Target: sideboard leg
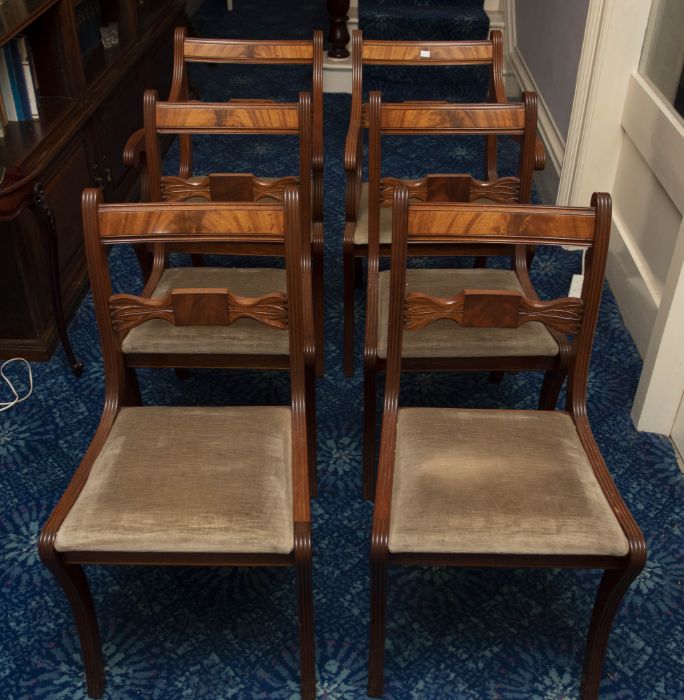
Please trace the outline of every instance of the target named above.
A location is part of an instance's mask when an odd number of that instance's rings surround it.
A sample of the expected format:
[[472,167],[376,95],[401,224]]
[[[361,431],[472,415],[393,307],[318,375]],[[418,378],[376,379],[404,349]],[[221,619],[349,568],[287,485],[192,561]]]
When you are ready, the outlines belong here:
[[78,377],[83,373],[83,363],[76,358],[68,336],[63,310],[61,294],[58,252],[57,233],[53,212],[47,201],[45,190],[41,183],[37,182],[34,186],[32,205],[33,210],[37,218],[46,256],[49,272],[52,306],[59,337],[74,375]]

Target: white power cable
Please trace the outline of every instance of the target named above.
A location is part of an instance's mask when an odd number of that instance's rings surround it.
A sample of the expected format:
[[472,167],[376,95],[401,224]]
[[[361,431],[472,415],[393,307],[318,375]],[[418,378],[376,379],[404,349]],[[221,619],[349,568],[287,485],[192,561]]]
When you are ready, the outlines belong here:
[[[33,390],[33,380],[31,368],[28,362],[23,358],[12,358],[7,360],[0,365],[0,376],[8,386],[14,397],[11,401],[0,402],[0,412],[7,410],[24,401],[29,398]],[[6,366],[13,362],[22,362],[26,365],[28,372],[28,382],[29,386],[28,391],[23,397],[20,397],[18,392],[12,382],[5,373]]]

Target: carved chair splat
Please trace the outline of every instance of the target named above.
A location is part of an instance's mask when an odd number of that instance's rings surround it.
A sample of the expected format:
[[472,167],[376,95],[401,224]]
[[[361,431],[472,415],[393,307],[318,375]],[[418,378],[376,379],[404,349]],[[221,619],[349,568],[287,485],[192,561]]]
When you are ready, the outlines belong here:
[[[92,600],[82,565],[287,566],[295,567],[299,616],[301,695],[307,700],[316,696],[311,557],[310,471],[307,405],[309,391],[306,376],[314,352],[307,247],[299,229],[301,214],[296,187],[288,186],[281,201],[265,205],[231,203],[103,205],[101,190],[86,189],[83,196],[85,245],[105,366],[105,403],[99,427],[72,480],[42,530],[38,547],[41,559],[60,583],[71,605],[81,643],[88,695],[101,698],[105,683],[100,638]],[[284,335],[291,378],[291,406],[142,407],[129,379],[131,365],[122,345],[133,330],[158,322],[180,328],[233,327],[245,322],[265,324],[268,333]],[[120,243],[179,244],[194,242],[202,252],[213,245],[241,244],[247,240],[284,247],[286,280],[284,290],[276,287],[268,297],[248,297],[219,288],[173,288],[169,300],[112,293],[106,250]],[[187,366],[212,366],[205,356],[188,352],[183,359]],[[265,357],[263,368],[274,364]]]

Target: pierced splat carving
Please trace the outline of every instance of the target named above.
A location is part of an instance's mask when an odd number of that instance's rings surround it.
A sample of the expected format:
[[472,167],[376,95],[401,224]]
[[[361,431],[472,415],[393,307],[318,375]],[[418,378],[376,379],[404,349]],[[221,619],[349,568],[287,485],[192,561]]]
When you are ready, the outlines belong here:
[[284,188],[288,185],[293,185],[297,186],[299,183],[298,178],[291,176],[281,178],[265,179],[254,178],[254,201],[258,201],[265,198],[281,202],[283,199]]
[[175,176],[164,176],[161,181],[162,197],[164,201],[184,201],[190,198],[197,197],[201,197],[207,200],[211,200],[209,176],[187,179]]
[[164,176],[161,183],[162,191],[162,197],[164,201],[185,201],[191,198],[200,197],[208,201],[252,201],[257,202],[265,199],[282,203],[284,190],[287,185],[298,185],[298,178],[291,176],[279,178],[257,178],[250,174],[225,174],[217,173],[206,176],[187,178],[175,176]]
[[404,328],[409,331],[423,328],[436,321],[446,319],[451,320],[463,327],[502,328],[516,328],[528,322],[539,322],[562,333],[573,334],[579,331],[583,315],[584,305],[581,299],[569,297],[546,302],[527,298],[518,292],[501,290],[466,290],[453,297],[436,297],[420,292],[411,292],[406,295],[404,311]]
[[520,181],[518,177],[502,177],[490,182],[475,179],[471,179],[470,202],[475,202],[482,197],[492,202],[507,203],[519,203]]
[[406,186],[409,192],[409,198],[414,201],[427,201],[427,178],[415,180],[404,180],[392,177],[386,177],[381,180],[380,195],[381,206],[386,207],[391,207],[392,205],[395,187],[402,184]]
[[258,297],[244,297],[232,294],[228,289],[175,289],[164,297],[154,299],[125,294],[112,295],[109,302],[112,325],[115,331],[122,333],[153,319],[160,319],[177,326],[198,326],[229,325],[241,318],[250,318],[268,326],[280,329],[288,329],[288,307],[286,293],[278,292]]

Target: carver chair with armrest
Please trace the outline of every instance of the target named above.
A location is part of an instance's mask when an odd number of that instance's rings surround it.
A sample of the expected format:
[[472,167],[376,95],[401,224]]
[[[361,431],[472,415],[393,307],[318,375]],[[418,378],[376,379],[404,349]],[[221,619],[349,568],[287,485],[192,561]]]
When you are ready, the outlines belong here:
[[[501,30],[492,30],[489,41],[428,41],[364,40],[361,30],[355,30],[352,35],[353,86],[350,122],[345,144],[344,165],[346,176],[345,227],[343,249],[344,287],[344,352],[345,372],[349,377],[353,371],[354,291],[358,276],[361,259],[367,256],[367,232],[369,213],[370,184],[363,181],[363,131],[367,124],[367,105],[364,101],[364,66],[382,65],[390,71],[392,67],[459,66],[490,66],[489,90],[486,101],[491,103],[508,104],[503,79],[503,40]],[[518,193],[510,190],[509,178],[499,178],[497,171],[497,133],[487,133],[485,137],[485,181],[472,180],[479,185],[469,193],[473,199],[485,198],[495,201],[515,201],[526,203],[524,185]],[[388,247],[391,227],[391,194],[380,213],[381,220],[382,254],[389,255]],[[528,144],[532,154],[533,169],[543,170],[545,163],[544,147],[535,132],[532,144]],[[432,102],[415,102],[424,106],[440,104],[440,95],[436,94]],[[476,261],[476,266],[484,266],[485,260],[481,255]],[[459,193],[462,199],[468,193],[467,188]],[[409,82],[407,92],[412,89]]]
[[[611,217],[610,195],[594,194],[590,208],[573,208],[410,203],[407,188],[395,190],[386,388],[371,548],[371,616],[368,694],[380,698],[383,688],[388,565],[603,569],[603,575],[595,600],[587,641],[581,692],[583,700],[596,700],[611,623],[625,591],[644,566],[646,555],[645,541],[615,485],[592,435],[586,404],[589,361],[603,283]],[[552,411],[398,407],[402,352],[409,335],[422,333],[439,324],[453,324],[470,330],[513,329],[537,323],[573,337],[565,411]],[[467,241],[479,244],[578,245],[587,250],[585,279],[581,298],[561,298],[543,302],[526,292],[493,284],[489,289],[453,287],[438,294],[407,286],[407,249],[413,242],[461,243]]]
[[[200,63],[246,65],[312,65],[311,85],[302,86],[310,95],[311,122],[308,178],[311,182],[311,204],[309,210],[313,266],[314,298],[322,301],[315,303],[315,326],[319,329],[321,354],[318,363],[319,375],[323,372],[322,339],[323,315],[322,297],[323,288],[323,32],[315,30],[312,40],[267,40],[205,39],[188,37],[186,27],[177,27],[174,34],[174,53],[173,76],[168,102],[186,102],[189,98],[188,63]],[[178,177],[153,175],[162,179],[161,196],[164,201],[176,201],[196,197],[217,201],[224,201],[236,192],[221,185],[223,174],[219,173],[203,176],[193,176],[192,133],[200,133],[188,131],[179,134],[179,170]],[[125,146],[123,160],[126,165],[141,166],[141,201],[158,201],[156,184],[150,184],[149,159],[156,156],[148,151],[149,146],[143,128],[133,134]],[[278,180],[259,178],[256,182],[257,191],[267,189]],[[231,96],[231,103],[254,102],[249,95],[236,98]],[[262,104],[279,104],[275,100],[259,99]],[[141,257],[141,263],[146,269],[146,260]]]
[[[238,201],[266,207],[283,200],[285,187],[298,184],[301,228],[305,246],[306,284],[311,284],[311,256],[309,216],[310,188],[310,100],[307,93],[302,93],[299,103],[264,103],[217,104],[157,102],[155,91],[147,91],[144,100],[150,190],[153,201],[169,200],[208,203],[210,197],[197,195],[212,188],[221,191],[223,201]],[[122,348],[129,368],[148,367],[193,368],[199,360],[204,367],[286,369],[290,366],[289,349],[285,336],[246,318],[230,328],[208,327],[177,328],[160,321],[153,321],[131,329],[123,339]],[[200,133],[249,134],[272,133],[298,134],[300,145],[300,176],[261,180],[250,174],[215,174],[209,177],[206,187],[185,182],[182,178],[161,179],[158,133]],[[228,254],[236,256],[284,256],[285,252],[281,238],[263,239],[245,236],[238,241],[199,243],[193,240],[169,241],[158,244],[143,296],[157,298],[166,295],[171,287],[229,287],[244,296],[258,296],[269,293],[276,286],[284,291],[286,284],[286,270],[267,267],[247,268],[219,267],[167,267],[167,252],[178,251],[194,254]],[[311,490],[316,495],[315,392],[316,352],[305,358]]]
[[[313,606],[311,582],[311,532],[305,378],[305,355],[312,352],[306,326],[311,324],[307,285],[306,248],[302,245],[296,188],[287,186],[281,202],[262,206],[249,203],[103,205],[100,190],[85,190],[83,197],[85,245],[104,358],[106,400],[99,426],[74,477],[40,533],[39,555],[62,587],[71,605],[80,639],[89,696],[101,697],[104,691],[104,671],[98,627],[89,588],[82,565],[293,566],[296,571],[299,611],[302,698],[315,698]],[[141,407],[127,377],[128,364],[121,343],[127,329],[141,328],[152,320],[180,329],[224,327],[249,319],[286,338],[291,368],[291,404],[287,406]],[[174,285],[160,298],[113,293],[107,265],[107,249],[122,243],[192,242],[201,247],[229,243],[242,244],[245,240],[284,245],[287,277],[285,288],[275,283],[267,295],[244,295],[218,281],[200,288]],[[196,354],[198,366],[205,366],[203,355]]]
[[[389,301],[389,272],[379,272],[380,257],[389,253],[390,246],[381,224],[383,207],[392,201],[394,189],[401,184],[407,186],[411,199],[426,202],[481,201],[483,192],[488,201],[503,203],[529,200],[535,136],[536,102],[533,94],[526,93],[521,104],[496,105],[426,104],[382,104],[379,93],[372,92],[369,103],[369,181],[371,185],[370,214],[368,221],[368,281],[366,299],[366,328],[364,345],[364,498],[372,498],[375,456],[377,372],[385,370],[387,355],[387,325]],[[402,369],[417,371],[441,370],[502,372],[525,370],[545,371],[539,407],[553,409],[565,378],[570,345],[563,334],[535,323],[515,330],[505,329],[474,330],[439,324],[425,334],[405,336]],[[396,134],[505,134],[522,138],[518,176],[505,178],[505,186],[492,192],[489,185],[465,175],[430,175],[418,181],[402,181],[395,178],[381,178],[381,136]],[[445,285],[472,288],[502,287],[536,297],[528,272],[529,247],[503,242],[483,246],[464,240],[457,243],[427,240],[412,240],[409,246],[409,256],[507,255],[511,257],[511,270],[482,268],[452,269],[410,269],[407,274],[408,287],[424,288],[439,296]]]
[[[176,27],[174,34],[174,52],[172,81],[168,102],[186,102],[189,98],[188,64],[197,63],[232,65],[312,65],[311,83],[301,87],[312,95],[313,124],[312,131],[312,155],[313,189],[312,215],[315,235],[320,235],[322,242],[323,199],[323,31],[315,30],[312,40],[271,40],[211,39],[187,37],[187,27]],[[139,129],[129,139],[124,150],[124,163],[131,166],[144,165],[146,161],[144,129]],[[179,177],[188,178],[193,176],[192,144],[191,135],[181,134],[179,138],[180,155]],[[143,177],[142,196],[144,202],[147,198],[146,181]],[[249,99],[255,96],[229,96],[233,99]],[[261,100],[268,103],[274,100]]]

